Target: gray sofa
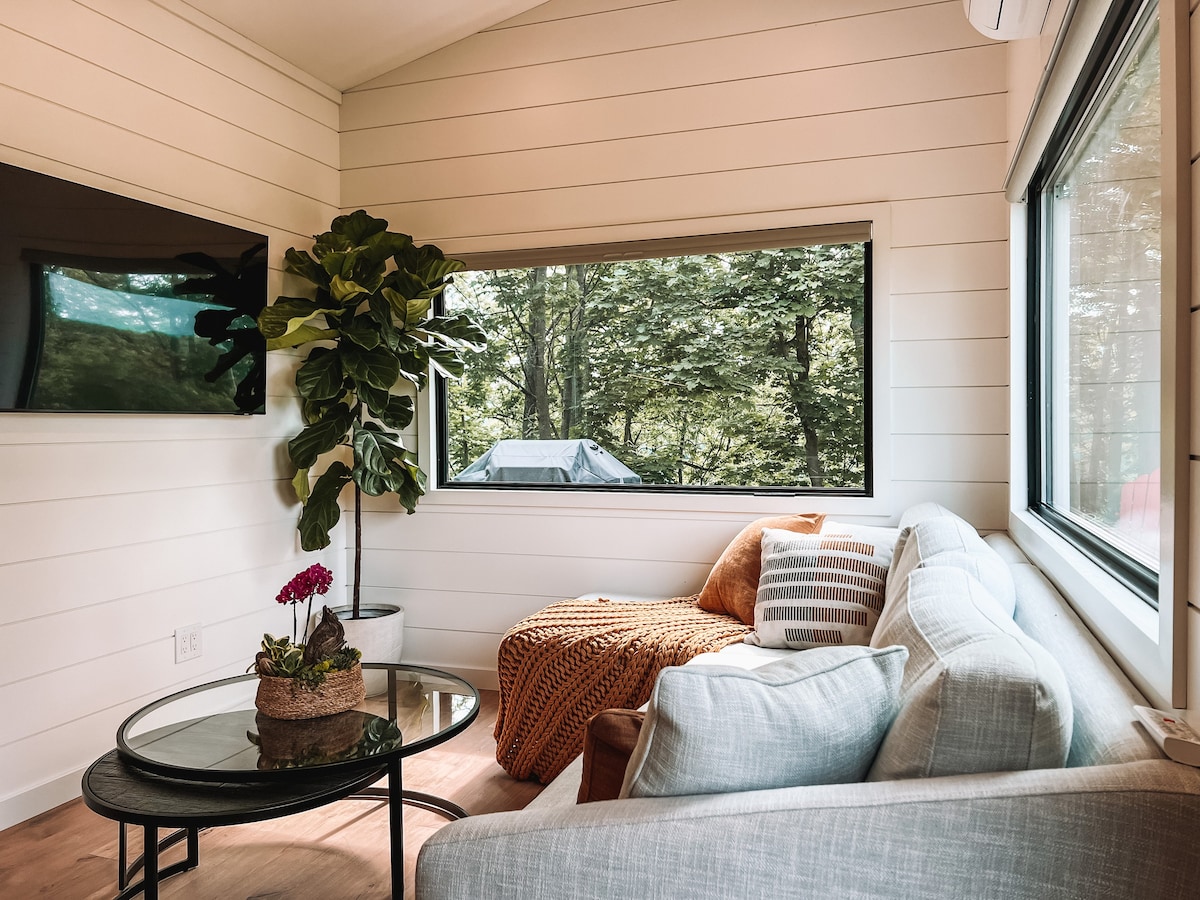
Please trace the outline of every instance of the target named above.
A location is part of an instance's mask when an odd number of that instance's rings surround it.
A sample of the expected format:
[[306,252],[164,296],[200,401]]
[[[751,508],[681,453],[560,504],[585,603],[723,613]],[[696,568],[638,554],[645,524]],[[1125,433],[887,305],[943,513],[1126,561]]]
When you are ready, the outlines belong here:
[[578,759],[525,810],[474,817],[446,825],[426,842],[417,861],[416,896],[421,900],[478,900],[482,898],[904,898],[1110,898],[1159,900],[1200,896],[1200,771],[1167,760],[1135,721],[1130,706],[1147,703],[1052,586],[1005,535],[985,539],[1010,571],[1016,595],[1015,624],[1057,660],[1069,689],[1070,739],[1065,766],[688,796],[653,797],[575,804],[581,766]]

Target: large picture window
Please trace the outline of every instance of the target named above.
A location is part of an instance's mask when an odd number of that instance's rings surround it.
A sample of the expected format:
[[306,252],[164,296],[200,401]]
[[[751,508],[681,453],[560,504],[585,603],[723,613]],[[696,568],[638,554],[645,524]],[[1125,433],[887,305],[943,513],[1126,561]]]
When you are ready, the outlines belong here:
[[1162,134],[1158,27],[1155,4],[1126,4],[1112,17],[1100,65],[1067,112],[1033,182],[1029,198],[1032,272],[1031,397],[1031,509],[1153,604],[1157,593],[1161,450],[1161,386]]
[[444,295],[448,311],[468,310],[490,336],[487,351],[469,366],[464,380],[443,387],[442,484],[449,486],[553,486],[653,490],[834,491],[869,495],[870,226],[854,225],[754,235],[728,235],[716,240],[582,248],[530,263],[458,273]]

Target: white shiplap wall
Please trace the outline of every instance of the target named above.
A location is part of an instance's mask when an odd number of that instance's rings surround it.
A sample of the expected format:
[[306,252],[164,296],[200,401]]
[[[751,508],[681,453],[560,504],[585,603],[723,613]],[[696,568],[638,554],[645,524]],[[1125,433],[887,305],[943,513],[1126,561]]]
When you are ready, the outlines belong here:
[[[273,596],[298,568],[318,559],[341,567],[341,554],[299,554],[294,536],[295,513],[281,464],[282,444],[299,422],[286,355],[270,360],[268,417],[5,414],[0,417],[0,642],[4,649],[0,680],[0,829],[79,794],[79,771],[112,746],[116,727],[133,709],[171,690],[244,671],[263,631],[291,630],[290,617]],[[0,29],[0,160],[266,234],[270,240],[272,295],[280,292],[282,251],[324,229],[339,205],[338,94],[211,23],[177,0],[41,0],[4,4]],[[177,666],[172,630],[192,622],[203,626],[203,656]]]
[[440,492],[426,498],[415,517],[400,516],[391,504],[373,504],[365,522],[367,596],[407,607],[406,658],[475,673],[485,685],[493,678],[498,638],[514,621],[550,601],[592,590],[676,596],[698,590],[715,556],[741,524],[767,511],[820,508],[865,522],[889,523],[911,501],[938,499],[986,530],[1006,527],[1008,461],[1008,218],[1002,191],[1006,162],[1006,50],[968,27],[959,0],[811,0],[807,2],[698,0],[551,0],[532,11],[345,93],[342,112],[342,206],[367,207],[397,228],[455,253],[747,230],[871,216],[880,224],[875,308],[888,363],[879,383],[891,437],[882,443],[890,477],[873,505],[846,501],[617,497]]

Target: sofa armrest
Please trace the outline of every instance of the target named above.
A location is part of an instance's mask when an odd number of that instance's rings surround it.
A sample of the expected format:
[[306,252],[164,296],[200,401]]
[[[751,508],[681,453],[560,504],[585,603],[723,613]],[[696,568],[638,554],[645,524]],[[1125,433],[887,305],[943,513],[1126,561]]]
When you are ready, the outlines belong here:
[[657,898],[733,897],[944,898],[1173,898],[1192,897],[1200,878],[1200,849],[1194,835],[1200,816],[1200,771],[1161,759],[1108,766],[787,789],[706,796],[622,800],[484,815],[451,823],[432,836],[419,852],[417,900],[475,900],[479,898]]

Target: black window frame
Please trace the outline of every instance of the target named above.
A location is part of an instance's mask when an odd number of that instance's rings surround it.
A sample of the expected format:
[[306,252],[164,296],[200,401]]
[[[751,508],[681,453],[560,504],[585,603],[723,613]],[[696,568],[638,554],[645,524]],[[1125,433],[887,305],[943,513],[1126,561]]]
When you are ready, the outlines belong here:
[[[436,489],[576,493],[587,490],[606,493],[674,496],[705,495],[780,497],[837,497],[870,498],[875,497],[874,422],[874,259],[871,223],[848,223],[865,229],[866,237],[850,240],[838,240],[837,233],[846,226],[802,226],[795,228],[594,245],[461,256],[471,271],[526,267],[563,263],[606,262],[636,258],[659,258],[692,254],[768,250],[800,245],[779,242],[778,234],[808,232],[818,235],[828,232],[829,237],[809,240],[809,244],[862,243],[864,248],[863,399],[863,432],[864,462],[862,487],[759,486],[640,484],[581,484],[542,482],[453,482],[449,473],[448,380],[439,373],[434,378],[436,406],[432,419],[436,430],[434,445]],[[435,304],[439,315],[444,313],[444,294],[439,294]]]

